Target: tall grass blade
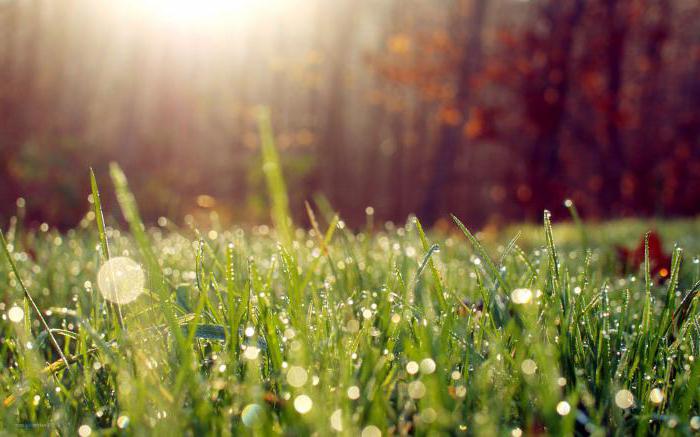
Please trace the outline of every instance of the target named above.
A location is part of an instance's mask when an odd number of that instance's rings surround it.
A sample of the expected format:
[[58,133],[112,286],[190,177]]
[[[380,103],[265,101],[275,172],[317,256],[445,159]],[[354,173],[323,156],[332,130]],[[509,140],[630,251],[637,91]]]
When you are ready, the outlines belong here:
[[446,300],[444,296],[444,285],[439,273],[431,256],[434,251],[439,251],[439,246],[436,245],[430,246],[427,239],[421,224],[418,218],[414,218],[414,222],[424,251],[428,252],[424,261],[423,267],[426,259],[427,260],[433,279],[435,292],[434,293],[439,305],[439,309],[443,312],[448,311]]
[[[93,206],[102,256],[106,260],[110,260],[110,251],[105,226],[104,218],[101,203],[101,199],[94,171],[90,167],[90,181]],[[124,324],[123,317],[120,304],[117,302],[109,302],[109,307],[117,314],[119,326],[123,328]]]
[[292,240],[292,234],[291,215],[289,211],[289,205],[286,187],[278,154],[276,148],[270,118],[269,109],[262,107],[258,109],[258,124],[261,141],[261,146],[263,162],[263,170],[266,180],[271,203],[272,218],[278,233],[286,247],[290,247]]
[[126,176],[119,166],[114,162],[110,164],[110,174],[115,187],[118,202],[124,217],[143,257],[149,272],[149,281],[151,290],[161,290],[163,285],[164,277],[157,259],[151,248],[147,234],[143,223],[133,194],[129,188]]

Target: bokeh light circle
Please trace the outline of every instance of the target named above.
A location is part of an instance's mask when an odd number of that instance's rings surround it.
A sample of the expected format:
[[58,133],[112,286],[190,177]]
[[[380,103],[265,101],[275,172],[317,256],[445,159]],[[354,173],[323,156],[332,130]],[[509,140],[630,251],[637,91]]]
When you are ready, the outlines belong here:
[[132,302],[142,294],[144,290],[145,276],[143,271],[139,264],[133,260],[127,257],[114,257],[107,261],[100,269],[97,276],[99,290],[104,298],[109,301],[120,304],[124,304]]

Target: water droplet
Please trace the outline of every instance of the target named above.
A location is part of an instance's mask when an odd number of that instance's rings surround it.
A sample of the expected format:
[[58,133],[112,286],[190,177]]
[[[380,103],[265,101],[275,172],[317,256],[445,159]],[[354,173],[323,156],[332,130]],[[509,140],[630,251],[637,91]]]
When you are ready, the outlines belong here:
[[700,430],[700,416],[693,416],[690,420],[690,427],[694,430]]
[[664,399],[664,394],[662,390],[658,388],[655,388],[650,391],[649,397],[650,401],[655,404],[660,404]]
[[81,437],[86,437],[91,435],[92,434],[92,430],[90,426],[88,425],[83,425],[78,428],[78,435]]
[[426,358],[421,361],[420,366],[420,371],[425,374],[430,374],[434,372],[436,368],[436,364],[435,361],[430,358]]
[[249,346],[245,349],[244,353],[244,357],[249,360],[254,360],[258,358],[260,351],[259,347],[253,346]]
[[424,384],[419,380],[409,383],[408,388],[408,392],[410,397],[414,399],[419,399],[426,395],[426,388]]
[[330,418],[330,422],[331,426],[334,430],[339,432],[343,431],[342,416],[342,411],[341,409],[337,409],[331,414]]
[[380,429],[377,426],[373,425],[369,425],[363,429],[361,433],[361,437],[381,437],[382,434]]
[[304,368],[297,366],[292,366],[287,373],[286,378],[288,383],[293,387],[298,388],[303,386],[307,381],[308,377],[308,373]]
[[144,273],[139,264],[127,257],[115,257],[107,261],[99,270],[97,279],[99,289],[102,295],[106,300],[120,304],[124,304],[132,302],[143,293],[145,278]]
[[295,410],[301,414],[306,414],[311,410],[313,406],[313,402],[311,398],[307,395],[298,395],[294,400],[294,406]]
[[117,424],[118,428],[122,429],[126,428],[129,424],[129,420],[128,416],[120,416],[117,420]]
[[528,375],[532,375],[536,372],[537,368],[537,366],[536,362],[530,359],[525,359],[521,364],[521,369],[524,374]]
[[517,288],[512,291],[511,295],[511,299],[513,303],[518,304],[526,304],[530,302],[533,298],[533,294],[530,289],[522,288]]
[[623,389],[617,392],[615,396],[615,403],[619,408],[626,409],[632,407],[634,404],[634,396],[629,390]]
[[410,361],[406,366],[406,370],[409,374],[413,375],[417,373],[419,371],[419,367],[418,363],[414,361]]
[[259,405],[254,403],[248,405],[244,407],[241,413],[241,419],[244,425],[248,427],[255,427],[259,425],[262,419],[263,413],[263,408]]
[[17,323],[21,322],[24,318],[24,312],[22,308],[18,306],[13,306],[8,312],[8,317],[12,322]]
[[568,415],[571,411],[571,407],[569,403],[565,401],[562,401],[557,404],[556,409],[557,413],[562,416]]
[[358,386],[352,386],[347,389],[347,395],[349,399],[354,400],[358,399],[360,396],[360,390]]

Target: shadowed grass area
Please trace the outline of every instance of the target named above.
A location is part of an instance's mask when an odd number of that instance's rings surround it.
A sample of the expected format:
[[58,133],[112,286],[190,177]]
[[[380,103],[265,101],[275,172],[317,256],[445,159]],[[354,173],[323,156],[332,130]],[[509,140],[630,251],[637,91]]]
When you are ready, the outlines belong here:
[[[96,182],[91,178],[94,204],[80,228],[61,234],[51,229],[21,230],[13,220],[0,270],[5,283],[0,324],[0,423],[7,432],[114,433],[274,434],[417,435],[626,434],[694,434],[700,430],[699,312],[695,297],[699,286],[700,223],[696,220],[664,222],[622,221],[597,225],[567,224],[552,227],[546,211],[542,227],[521,226],[522,233],[473,234],[455,217],[454,234],[424,233],[417,220],[353,233],[338,219],[318,220],[309,205],[310,230],[292,228],[285,218],[284,184],[271,142],[265,155],[275,223],[283,223],[282,234],[263,225],[249,229],[182,229],[164,221],[159,228],[144,228],[124,174],[115,164],[110,171],[129,232],[104,224]],[[140,262],[146,274],[146,290],[133,304],[109,305],[97,288],[98,270],[110,257],[126,256]],[[651,274],[652,257],[623,273],[614,244],[634,245],[645,231],[654,228],[667,243],[677,241],[665,280]],[[50,330],[31,312],[18,276],[43,313]],[[66,361],[51,344],[54,336]]]

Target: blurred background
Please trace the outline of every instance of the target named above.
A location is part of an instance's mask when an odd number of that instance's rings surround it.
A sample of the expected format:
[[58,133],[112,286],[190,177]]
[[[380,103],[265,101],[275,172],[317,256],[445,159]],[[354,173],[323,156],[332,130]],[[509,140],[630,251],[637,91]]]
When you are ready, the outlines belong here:
[[473,226],[540,219],[544,207],[564,216],[562,200],[572,198],[584,218],[597,219],[625,216],[686,216],[700,213],[700,3],[695,0],[120,0],[0,0],[0,220],[15,214],[17,197],[25,198],[28,222],[74,227],[88,208],[88,166],[94,166],[109,210],[116,212],[106,164],[116,160],[124,169],[147,221],[164,215],[174,220],[213,210],[226,222],[256,222],[269,220],[255,115],[258,105],[269,106],[295,215],[304,216],[303,201],[322,193],[351,226],[364,224],[367,205],[374,208],[375,219],[402,221],[412,212],[432,226],[454,213]]

